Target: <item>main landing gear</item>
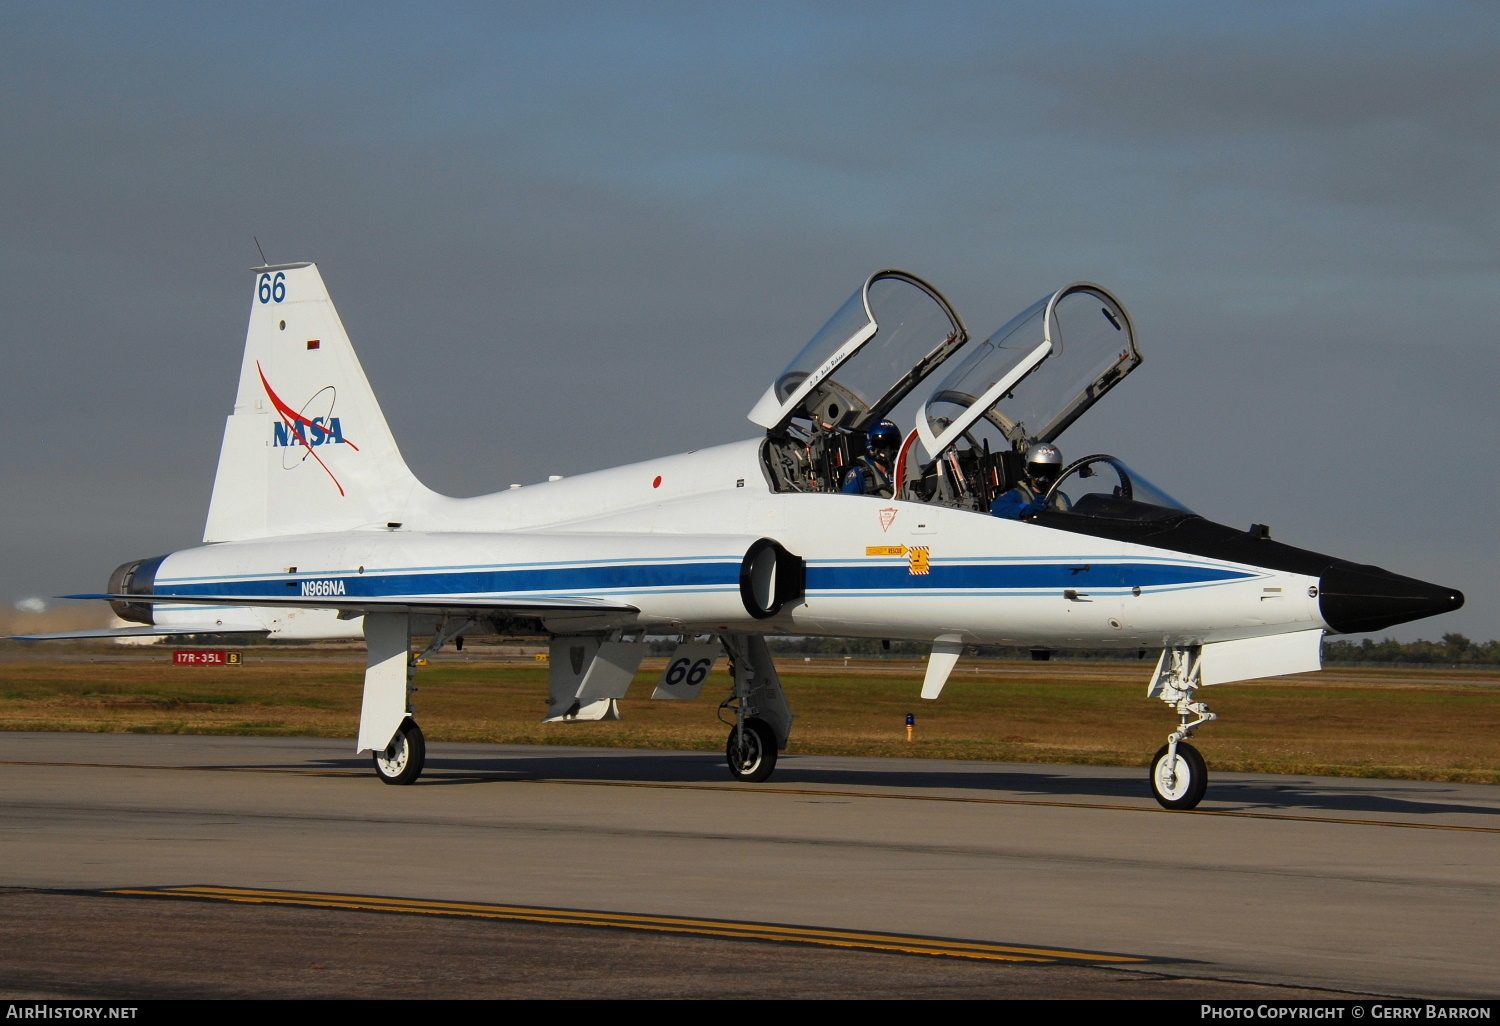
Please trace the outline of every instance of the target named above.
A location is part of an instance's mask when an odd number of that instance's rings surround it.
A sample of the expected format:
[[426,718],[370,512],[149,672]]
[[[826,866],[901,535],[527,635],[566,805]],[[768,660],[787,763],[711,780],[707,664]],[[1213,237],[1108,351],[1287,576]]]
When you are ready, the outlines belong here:
[[406,719],[398,730],[387,747],[372,753],[374,767],[377,775],[384,784],[403,785],[414,783],[421,773],[425,763],[425,739],[422,731],[414,719]]
[[357,752],[371,751],[375,773],[384,784],[407,785],[416,782],[425,765],[425,738],[415,719],[411,698],[416,668],[473,625],[473,619],[443,617],[437,623],[431,643],[418,656],[411,653],[411,617],[407,613],[367,613],[364,618],[367,659]]
[[775,768],[779,751],[784,750],[788,741],[793,718],[764,637],[757,635],[725,635],[721,638],[730,657],[734,681],[734,692],[719,708],[731,710],[735,717],[726,745],[726,760],[731,776],[738,781],[757,783],[768,779]]
[[1179,726],[1151,761],[1150,781],[1154,797],[1162,807],[1174,810],[1191,810],[1201,802],[1207,787],[1207,767],[1202,755],[1186,740],[1202,725],[1217,719],[1206,704],[1194,700],[1196,691],[1201,685],[1200,646],[1183,646],[1164,650],[1148,690],[1148,697],[1157,697],[1175,709],[1179,716]]
[[738,723],[731,729],[726,746],[726,759],[731,775],[737,780],[747,782],[760,782],[768,779],[774,770],[778,754],[774,732],[763,720],[751,718]]

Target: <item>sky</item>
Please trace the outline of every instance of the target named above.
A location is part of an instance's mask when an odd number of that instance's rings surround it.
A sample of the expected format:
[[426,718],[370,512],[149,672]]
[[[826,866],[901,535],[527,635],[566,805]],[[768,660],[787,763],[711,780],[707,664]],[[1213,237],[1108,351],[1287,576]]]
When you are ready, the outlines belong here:
[[1500,8],[1484,3],[946,3],[96,4],[10,2],[0,7],[0,355],[10,398],[0,409],[1,604],[101,587],[117,563],[194,545],[201,537],[224,418],[231,408],[259,242],[273,262],[317,261],[411,468],[433,489],[463,496],[753,436],[746,414],[772,378],[872,270],[901,267],[937,285],[980,338],[1040,296],[1076,279],[1100,282],[1121,298],[1135,322],[1146,363],[1059,441],[1066,456],[1112,451],[1201,513],[1230,524],[1269,523],[1276,539],[1465,590],[1464,610],[1386,632],[1404,640],[1457,631],[1481,640],[1499,636],[1496,313],[1500,264]]

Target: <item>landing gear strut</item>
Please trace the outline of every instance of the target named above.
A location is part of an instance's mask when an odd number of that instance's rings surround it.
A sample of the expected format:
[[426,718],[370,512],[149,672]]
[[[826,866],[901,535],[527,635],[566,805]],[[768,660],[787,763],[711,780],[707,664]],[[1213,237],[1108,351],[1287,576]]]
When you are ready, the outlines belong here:
[[1218,718],[1206,704],[1194,700],[1196,691],[1201,685],[1200,658],[1201,646],[1185,646],[1164,649],[1148,690],[1148,697],[1157,697],[1175,709],[1179,716],[1179,725],[1151,761],[1150,780],[1155,800],[1166,809],[1191,810],[1201,802],[1207,787],[1207,767],[1202,755],[1187,740],[1201,726]]

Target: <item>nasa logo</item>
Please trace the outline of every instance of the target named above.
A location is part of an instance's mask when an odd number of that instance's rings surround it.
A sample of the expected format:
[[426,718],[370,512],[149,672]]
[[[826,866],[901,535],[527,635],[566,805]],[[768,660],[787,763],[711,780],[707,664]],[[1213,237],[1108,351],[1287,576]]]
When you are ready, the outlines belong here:
[[341,422],[339,417],[318,417],[307,420],[305,430],[297,431],[298,425],[289,425],[283,422],[273,424],[273,447],[296,446],[301,445],[318,446],[327,443],[347,444],[342,434]]
[[306,597],[311,596],[322,597],[347,595],[344,581],[336,579],[327,580],[311,580],[301,582],[301,596]]
[[[347,446],[357,453],[360,447],[343,437],[340,418],[332,416],[337,391],[331,385],[319,390],[304,406],[303,411],[293,410],[271,387],[263,368],[257,360],[256,366],[264,389],[278,415],[278,420],[273,425],[272,448],[303,447],[306,451],[301,458],[287,463],[284,453],[283,468],[290,470],[310,456],[321,466],[342,496],[346,494],[342,485],[329,467],[313,449],[330,441]],[[325,396],[324,406],[325,414],[310,418],[304,411]]]

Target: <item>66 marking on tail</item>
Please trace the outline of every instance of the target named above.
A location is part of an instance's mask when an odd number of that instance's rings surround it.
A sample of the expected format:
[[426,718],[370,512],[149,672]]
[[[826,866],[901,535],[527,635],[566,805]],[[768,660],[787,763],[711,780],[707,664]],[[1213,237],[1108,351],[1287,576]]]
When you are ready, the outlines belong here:
[[709,676],[722,649],[717,643],[686,643],[678,646],[673,652],[652,696],[658,699],[689,700],[696,698]]
[[274,303],[282,303],[286,296],[285,272],[278,272],[273,276],[268,273],[261,275],[258,284],[257,296],[261,304]]

